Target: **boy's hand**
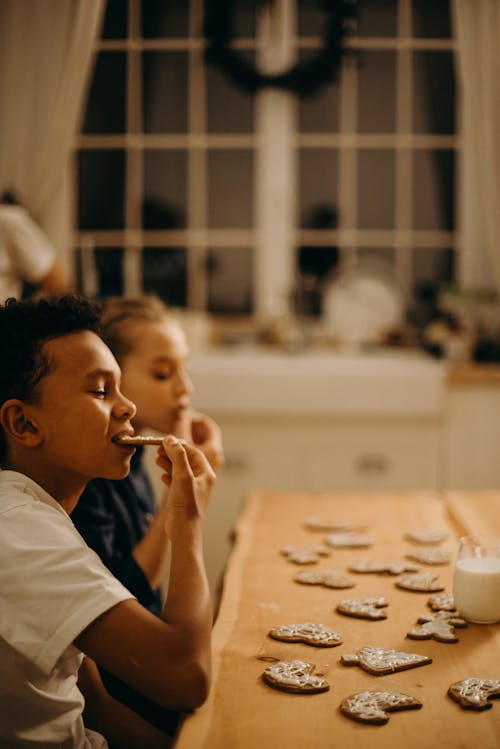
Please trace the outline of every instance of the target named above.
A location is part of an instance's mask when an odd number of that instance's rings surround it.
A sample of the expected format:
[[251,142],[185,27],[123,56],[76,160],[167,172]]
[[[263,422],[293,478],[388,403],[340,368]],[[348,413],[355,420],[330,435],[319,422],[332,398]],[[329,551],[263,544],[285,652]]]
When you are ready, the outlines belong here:
[[158,456],[156,462],[163,470],[162,480],[169,488],[167,503],[167,516],[184,517],[188,519],[203,518],[208,505],[215,482],[215,474],[209,462],[201,450],[171,435],[167,435],[159,449]]

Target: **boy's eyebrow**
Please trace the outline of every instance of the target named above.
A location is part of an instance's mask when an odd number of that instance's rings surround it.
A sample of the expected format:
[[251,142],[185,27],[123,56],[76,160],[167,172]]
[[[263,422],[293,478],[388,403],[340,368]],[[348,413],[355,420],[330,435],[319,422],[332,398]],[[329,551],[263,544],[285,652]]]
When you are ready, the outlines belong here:
[[85,379],[94,379],[97,377],[107,377],[114,376],[115,372],[111,370],[102,368],[97,368],[85,374]]

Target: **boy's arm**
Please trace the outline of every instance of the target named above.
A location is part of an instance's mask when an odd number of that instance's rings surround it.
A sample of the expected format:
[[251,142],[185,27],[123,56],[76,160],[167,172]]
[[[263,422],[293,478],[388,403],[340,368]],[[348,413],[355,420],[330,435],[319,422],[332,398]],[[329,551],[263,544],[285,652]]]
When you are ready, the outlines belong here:
[[85,726],[102,734],[111,746],[121,749],[169,749],[172,744],[171,739],[133,711],[112,698],[104,686],[96,665],[92,660],[86,657],[79,670],[78,685],[85,699],[84,718]]
[[91,623],[75,640],[76,646],[113,674],[163,706],[179,712],[199,707],[207,697],[210,677],[212,608],[203,555],[203,520],[215,479],[214,473],[203,454],[196,448],[167,437],[164,442],[165,457],[161,464],[165,471],[165,482],[170,486],[166,524],[172,543],[171,565],[169,588],[161,619],[156,618],[134,600],[127,600],[114,606]]

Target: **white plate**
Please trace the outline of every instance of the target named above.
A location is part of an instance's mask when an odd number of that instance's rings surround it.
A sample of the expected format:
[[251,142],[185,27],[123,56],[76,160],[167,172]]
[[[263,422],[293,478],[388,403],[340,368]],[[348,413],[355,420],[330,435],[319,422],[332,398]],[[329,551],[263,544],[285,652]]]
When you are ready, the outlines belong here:
[[385,266],[362,265],[343,275],[331,285],[325,295],[324,310],[325,322],[330,333],[340,342],[359,344],[379,342],[387,331],[403,322],[404,314],[404,296],[392,273]]

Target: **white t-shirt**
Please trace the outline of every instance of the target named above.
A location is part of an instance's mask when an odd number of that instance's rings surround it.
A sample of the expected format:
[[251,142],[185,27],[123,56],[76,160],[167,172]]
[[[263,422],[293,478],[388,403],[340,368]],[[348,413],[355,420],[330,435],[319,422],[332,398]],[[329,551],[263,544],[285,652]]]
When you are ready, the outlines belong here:
[[85,729],[82,718],[84,699],[77,685],[77,674],[84,655],[72,644],[76,636],[101,614],[118,603],[134,597],[105,567],[97,555],[86,545],[63,508],[35,482],[22,474],[12,471],[0,471],[0,749],[14,749],[37,746],[46,749],[101,749],[108,745],[102,736]]
[[24,281],[35,284],[47,275],[55,260],[55,250],[47,237],[41,229],[22,206],[6,204],[0,204],[0,303],[4,303],[8,297],[20,298]]

